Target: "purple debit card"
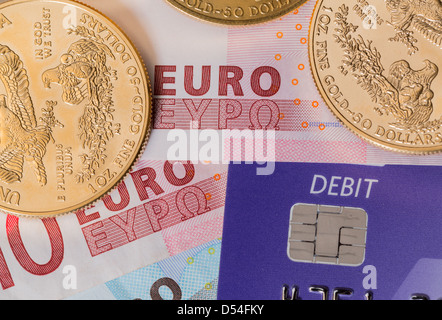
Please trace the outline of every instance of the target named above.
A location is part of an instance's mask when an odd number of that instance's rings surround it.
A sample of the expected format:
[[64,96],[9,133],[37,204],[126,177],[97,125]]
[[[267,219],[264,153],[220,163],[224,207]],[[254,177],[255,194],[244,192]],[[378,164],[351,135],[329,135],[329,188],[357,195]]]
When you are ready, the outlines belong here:
[[418,166],[367,166],[336,164],[276,163],[274,173],[267,176],[257,175],[257,165],[243,164],[230,164],[229,173],[220,269],[218,300],[295,300],[336,299],[379,300],[442,299],[442,168]]

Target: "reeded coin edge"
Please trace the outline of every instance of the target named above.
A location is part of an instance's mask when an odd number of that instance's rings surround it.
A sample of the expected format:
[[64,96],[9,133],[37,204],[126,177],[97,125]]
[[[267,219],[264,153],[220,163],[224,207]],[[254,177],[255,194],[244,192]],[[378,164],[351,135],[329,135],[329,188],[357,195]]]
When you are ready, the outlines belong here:
[[264,17],[259,19],[237,20],[231,20],[219,19],[204,15],[196,12],[184,6],[179,4],[174,0],[165,0],[167,3],[177,10],[197,20],[213,24],[229,27],[240,26],[244,27],[267,23],[275,20],[284,16],[288,14],[292,11],[299,8],[303,5],[310,0],[301,0],[296,4],[291,5],[288,9],[281,10],[277,15],[273,15],[269,17]]
[[[138,151],[134,153],[132,159],[127,167],[116,181],[113,186],[103,191],[93,200],[81,202],[79,205],[60,210],[40,213],[21,211],[15,211],[1,207],[0,204],[0,212],[6,214],[28,219],[40,219],[60,217],[74,213],[80,210],[87,210],[91,208],[101,200],[105,196],[109,194],[118,188],[118,186],[130,173],[144,153],[146,148],[152,131],[153,99],[153,95],[151,83],[147,68],[138,48],[134,43],[116,22],[105,14],[93,7],[78,0],[42,0],[46,2],[67,3],[72,3],[73,5],[82,6],[87,9],[91,10],[98,15],[109,21],[131,46],[138,59],[139,68],[144,72],[145,89],[148,94],[149,101],[145,106],[149,108],[149,112],[145,115],[149,118],[145,123],[143,130],[144,134],[144,138],[138,141]],[[37,0],[9,0],[0,4],[0,10],[14,2],[18,4],[19,3],[33,2]]]
[[341,114],[334,106],[322,87],[318,71],[315,64],[313,48],[314,38],[314,28],[316,19],[318,18],[316,13],[319,9],[323,2],[323,0],[316,1],[309,27],[308,53],[310,65],[310,71],[315,83],[316,88],[330,111],[331,111],[333,115],[339,122],[342,125],[358,137],[370,144],[385,150],[399,154],[404,154],[418,157],[432,155],[442,153],[442,146],[431,148],[427,147],[421,148],[415,148],[403,147],[382,141],[378,141],[373,137],[361,131],[354,129],[354,125],[343,116]]

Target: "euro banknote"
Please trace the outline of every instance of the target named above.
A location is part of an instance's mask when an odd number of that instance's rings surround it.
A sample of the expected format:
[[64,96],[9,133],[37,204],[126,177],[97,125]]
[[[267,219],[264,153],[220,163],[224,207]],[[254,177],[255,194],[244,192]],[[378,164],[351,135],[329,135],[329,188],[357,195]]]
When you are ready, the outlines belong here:
[[152,265],[137,270],[68,298],[68,300],[215,300],[217,296],[218,281],[221,247],[221,239],[219,238],[181,253]]
[[154,161],[142,158],[122,183],[110,194],[88,209],[64,216],[39,220],[0,215],[0,299],[62,299],[112,280],[138,269],[153,264],[209,242],[220,237],[222,233],[227,169],[224,165],[195,165],[189,162]]
[[360,139],[339,123],[322,99],[312,78],[308,55],[309,25],[316,1],[310,0],[298,9],[270,23],[241,27],[227,27],[205,23],[183,14],[164,1],[148,0],[86,0],[85,2],[99,9],[111,17],[129,34],[142,54],[152,81],[154,97],[154,129],[147,152],[150,158],[217,162],[227,163],[231,160],[346,163],[365,164],[416,164],[437,165],[441,163],[442,155],[419,157],[383,150]]

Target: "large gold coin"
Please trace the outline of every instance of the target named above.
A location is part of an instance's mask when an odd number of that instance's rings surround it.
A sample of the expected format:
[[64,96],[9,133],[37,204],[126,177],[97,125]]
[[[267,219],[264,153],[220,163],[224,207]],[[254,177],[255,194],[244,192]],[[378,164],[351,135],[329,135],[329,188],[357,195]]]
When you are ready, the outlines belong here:
[[165,0],[177,8],[190,15],[203,20],[215,23],[229,25],[248,25],[266,22],[280,17],[286,14],[304,4],[308,0]]
[[149,80],[144,65],[135,48],[125,35],[111,20],[88,6],[69,0],[15,0],[0,4],[0,209],[8,213],[27,216],[45,217],[68,213],[89,205],[107,193],[124,178],[144,147],[150,127],[151,115],[151,97]]
[[361,137],[383,148],[415,154],[427,154],[442,151],[442,91],[441,57],[442,31],[442,5],[440,0],[415,1],[411,0],[319,0],[317,4],[312,21],[310,33],[310,59],[314,78],[325,101],[342,123]]

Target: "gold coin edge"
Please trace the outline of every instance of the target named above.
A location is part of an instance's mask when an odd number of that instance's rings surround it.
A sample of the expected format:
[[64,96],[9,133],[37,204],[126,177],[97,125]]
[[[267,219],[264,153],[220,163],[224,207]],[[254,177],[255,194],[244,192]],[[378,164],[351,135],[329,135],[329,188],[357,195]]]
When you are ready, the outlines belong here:
[[288,14],[292,11],[301,7],[305,4],[311,0],[301,0],[297,3],[290,6],[289,5],[289,9],[281,10],[278,14],[266,17],[260,19],[240,20],[230,20],[213,18],[202,14],[200,14],[177,3],[176,0],[163,0],[178,11],[187,15],[198,21],[204,22],[220,26],[229,27],[242,27],[253,26],[268,23],[284,16]]

